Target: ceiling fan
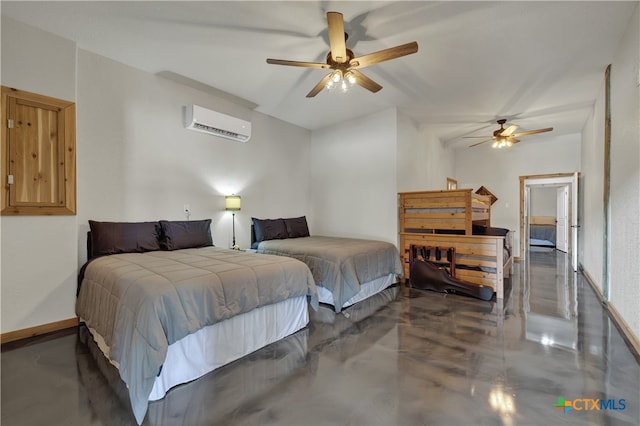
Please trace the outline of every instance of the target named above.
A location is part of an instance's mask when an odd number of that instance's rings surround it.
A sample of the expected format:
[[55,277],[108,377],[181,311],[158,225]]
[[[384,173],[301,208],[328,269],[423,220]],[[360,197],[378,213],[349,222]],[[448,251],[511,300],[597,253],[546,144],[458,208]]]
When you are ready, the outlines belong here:
[[348,36],[344,31],[344,25],[343,14],[336,12],[327,12],[328,29],[330,49],[325,63],[292,61],[276,59],[266,59],[267,63],[272,64],[334,70],[322,79],[305,97],[315,97],[323,88],[330,89],[336,87],[345,92],[351,85],[357,84],[374,93],[378,92],[383,87],[360,72],[359,69],[378,63],[415,53],[418,51],[418,45],[416,41],[357,57],[351,50],[346,48],[346,41]]
[[519,137],[531,135],[544,132],[553,131],[552,127],[515,133],[519,126],[515,125],[511,125],[505,129],[504,126],[507,120],[505,119],[500,119],[496,121],[500,125],[500,129],[498,129],[493,132],[493,136],[469,136],[464,138],[482,138],[486,139],[469,147],[474,147],[489,142],[494,141],[492,145],[493,148],[499,148],[510,147],[514,144],[520,142]]

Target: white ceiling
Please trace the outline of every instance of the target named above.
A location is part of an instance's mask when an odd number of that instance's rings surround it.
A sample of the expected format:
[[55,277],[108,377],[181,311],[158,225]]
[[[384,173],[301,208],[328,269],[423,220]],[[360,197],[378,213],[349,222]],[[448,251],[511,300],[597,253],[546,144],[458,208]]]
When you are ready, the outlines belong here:
[[[431,128],[443,142],[455,147],[471,144],[461,136],[491,134],[497,118],[507,118],[523,130],[552,127],[555,131],[528,137],[524,140],[580,132],[603,82],[605,68],[611,61],[638,1],[612,2],[544,2],[318,1],[140,2],[1,2],[2,14],[78,42],[77,46],[154,74],[181,76],[234,95],[261,112],[312,130],[395,106],[416,122]],[[266,58],[324,62],[328,49],[326,11],[338,11],[344,14],[347,45],[358,56],[417,40],[419,53],[368,67],[361,71],[384,87],[376,95],[356,86],[347,95],[323,91],[312,99],[304,97],[327,71],[266,64]]]

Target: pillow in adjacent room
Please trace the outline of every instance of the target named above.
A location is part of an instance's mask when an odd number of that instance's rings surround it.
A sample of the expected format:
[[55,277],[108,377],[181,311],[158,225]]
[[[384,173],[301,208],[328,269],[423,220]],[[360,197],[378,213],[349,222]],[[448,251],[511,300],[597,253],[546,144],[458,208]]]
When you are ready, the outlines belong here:
[[203,219],[205,220],[181,221],[171,221],[161,220],[160,223],[162,230],[162,236],[161,240],[162,248],[166,250],[174,250],[190,248],[196,248],[208,246],[212,246],[211,223],[211,219]]
[[159,241],[160,230],[160,226],[158,222],[104,222],[89,220],[89,224],[91,232],[91,257],[121,253],[142,252],[153,251],[161,249]]
[[262,219],[252,218],[256,242],[259,242],[267,240],[280,239],[284,239],[288,237],[287,231],[284,219]]
[[309,237],[310,235],[305,215],[301,217],[293,218],[285,218],[284,220],[287,232],[288,238]]

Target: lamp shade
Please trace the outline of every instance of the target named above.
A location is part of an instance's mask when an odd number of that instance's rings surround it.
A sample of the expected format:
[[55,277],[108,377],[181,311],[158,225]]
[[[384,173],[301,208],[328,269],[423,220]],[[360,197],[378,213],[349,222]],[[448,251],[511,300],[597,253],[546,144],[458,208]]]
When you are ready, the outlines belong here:
[[241,210],[241,197],[237,195],[228,195],[230,196],[225,196],[225,210],[232,211],[237,211]]

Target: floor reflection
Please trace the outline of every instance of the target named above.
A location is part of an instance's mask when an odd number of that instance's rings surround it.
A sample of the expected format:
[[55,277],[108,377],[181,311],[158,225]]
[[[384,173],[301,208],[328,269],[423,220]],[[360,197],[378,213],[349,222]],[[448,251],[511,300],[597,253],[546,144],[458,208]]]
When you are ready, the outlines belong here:
[[[525,308],[523,312],[526,328],[526,339],[537,342],[543,345],[567,349],[573,351],[577,350],[578,331],[577,274],[573,272],[571,268],[569,255],[553,249],[540,249],[532,252],[523,263],[523,304]],[[555,269],[555,279],[549,274],[540,273],[543,268],[551,270]]]
[[[259,425],[325,425],[330,424],[385,425],[569,424],[576,425],[608,424],[637,425],[640,417],[640,367],[583,276],[572,272],[566,254],[554,250],[532,252],[526,262],[515,262],[505,301],[484,301],[461,295],[437,293],[399,286],[353,306],[338,315],[326,306],[312,313],[309,327],[190,383],[172,389],[163,400],[151,403],[144,425]],[[104,361],[78,334],[31,340],[18,346],[2,348],[2,424],[135,425],[124,386],[112,366]],[[606,404],[599,410],[556,408],[560,397],[562,401],[601,400]]]

